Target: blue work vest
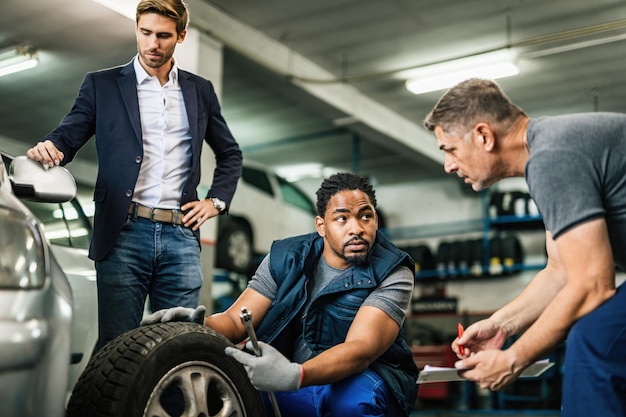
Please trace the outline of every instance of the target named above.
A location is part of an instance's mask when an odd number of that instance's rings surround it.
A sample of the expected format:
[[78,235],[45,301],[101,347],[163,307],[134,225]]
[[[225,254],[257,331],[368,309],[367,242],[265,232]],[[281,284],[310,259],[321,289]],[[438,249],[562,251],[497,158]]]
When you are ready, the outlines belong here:
[[[409,255],[400,250],[381,233],[377,232],[376,240],[365,264],[353,266],[336,278],[315,297],[307,311],[303,311],[308,298],[307,287],[323,249],[324,241],[316,232],[273,242],[270,254],[270,271],[277,284],[277,293],[268,312],[257,328],[258,338],[272,345],[289,358],[293,358],[294,341],[302,332],[305,342],[316,355],[343,342],[358,310],[371,292],[399,266],[405,266],[413,272],[414,264]],[[416,383],[418,371],[409,348],[405,341],[402,329],[391,347],[369,367],[381,376],[396,399],[408,415],[413,408],[417,393]]]

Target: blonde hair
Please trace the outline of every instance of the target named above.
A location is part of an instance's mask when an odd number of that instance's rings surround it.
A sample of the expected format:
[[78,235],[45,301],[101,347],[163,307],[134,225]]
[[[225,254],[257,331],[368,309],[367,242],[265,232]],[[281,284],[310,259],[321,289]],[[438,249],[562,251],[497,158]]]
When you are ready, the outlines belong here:
[[178,36],[186,29],[189,22],[189,15],[186,3],[182,0],[141,0],[137,6],[136,11],[136,21],[138,24],[140,16],[146,13],[156,13],[163,16],[168,17],[176,21],[176,29]]

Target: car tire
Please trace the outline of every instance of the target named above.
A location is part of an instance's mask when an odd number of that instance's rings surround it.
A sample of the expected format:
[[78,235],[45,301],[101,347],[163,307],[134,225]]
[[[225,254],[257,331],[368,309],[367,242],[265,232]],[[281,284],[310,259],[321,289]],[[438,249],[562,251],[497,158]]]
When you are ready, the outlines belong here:
[[243,274],[247,273],[253,257],[253,245],[251,233],[247,227],[241,222],[230,220],[222,229],[219,234],[217,242],[217,266],[226,270]]
[[[170,322],[139,327],[120,336],[109,343],[92,358],[77,383],[68,402],[66,417],[111,417],[164,416],[223,416],[261,417],[265,416],[264,406],[260,393],[252,386],[242,365],[224,353],[225,347],[234,345],[223,336],[207,327],[192,323]],[[168,406],[164,401],[168,393],[176,406]]]

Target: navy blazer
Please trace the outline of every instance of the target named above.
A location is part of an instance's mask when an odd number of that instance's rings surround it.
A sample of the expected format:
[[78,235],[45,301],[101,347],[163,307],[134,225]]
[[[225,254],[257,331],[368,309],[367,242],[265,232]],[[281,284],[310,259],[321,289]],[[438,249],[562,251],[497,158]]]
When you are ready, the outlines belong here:
[[[58,127],[43,139],[51,140],[64,155],[63,165],[71,162],[81,147],[95,134],[98,163],[98,172],[94,192],[95,212],[93,233],[88,257],[97,261],[104,259],[114,244],[126,220],[143,157],[142,137],[135,71],[131,60],[129,64],[86,74],[72,109],[63,119]],[[230,204],[241,172],[242,158],[240,149],[221,114],[220,106],[211,82],[201,77],[179,69],[179,83],[187,111],[192,140],[192,157],[190,175],[183,188],[180,198],[181,206],[190,201],[198,200],[197,189],[200,179],[201,152],[203,139],[212,149],[216,159],[213,181],[207,196],[216,197]],[[198,230],[195,234],[199,241],[200,235]]]

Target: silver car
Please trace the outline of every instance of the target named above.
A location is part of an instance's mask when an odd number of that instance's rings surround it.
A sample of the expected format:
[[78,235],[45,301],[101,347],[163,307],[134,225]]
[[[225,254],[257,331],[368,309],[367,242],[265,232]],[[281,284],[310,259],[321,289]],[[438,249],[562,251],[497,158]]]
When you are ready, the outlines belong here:
[[71,174],[62,167],[46,169],[40,164],[24,157],[15,158],[1,152],[0,178],[0,416],[64,416],[68,396],[93,353],[97,339],[97,317],[95,271],[86,251],[91,232],[90,224],[75,197],[76,185]]

